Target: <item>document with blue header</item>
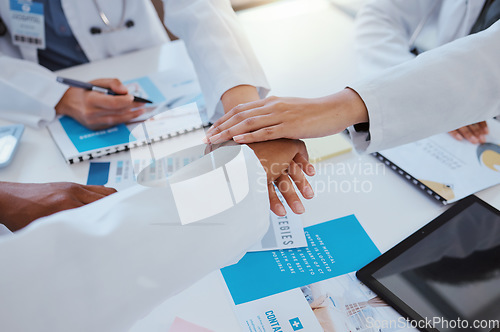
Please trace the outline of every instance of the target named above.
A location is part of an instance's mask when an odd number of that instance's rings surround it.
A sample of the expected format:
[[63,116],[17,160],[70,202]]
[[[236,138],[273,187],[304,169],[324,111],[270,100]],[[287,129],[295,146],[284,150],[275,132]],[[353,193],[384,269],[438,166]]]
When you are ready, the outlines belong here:
[[[376,258],[380,253],[354,215],[351,215],[305,228],[308,247],[304,248],[252,253],[247,253],[237,264],[220,269],[222,276],[234,305],[234,310],[243,330],[248,332],[291,331],[394,331],[406,329],[405,321],[396,312],[356,279],[354,272]],[[400,326],[388,327],[383,322],[400,322]]]
[[[191,66],[180,64],[179,67],[147,76],[137,78],[124,82],[131,94],[151,100],[153,104],[145,106],[146,112],[128,123],[118,125],[108,129],[95,131],[88,129],[70,117],[65,116],[59,117],[47,126],[49,130],[65,159],[69,164],[125,150],[129,148],[147,143],[131,134],[132,130],[139,124],[157,117],[166,118],[172,113],[172,118],[162,122],[155,122],[155,135],[148,135],[151,140],[167,138],[187,131],[191,131],[202,127],[208,123],[205,113],[205,102],[195,73]],[[182,108],[182,112],[172,112],[178,108]],[[182,107],[186,105],[193,105],[189,108]],[[154,126],[149,122],[150,128]],[[190,60],[184,59],[189,64]]]

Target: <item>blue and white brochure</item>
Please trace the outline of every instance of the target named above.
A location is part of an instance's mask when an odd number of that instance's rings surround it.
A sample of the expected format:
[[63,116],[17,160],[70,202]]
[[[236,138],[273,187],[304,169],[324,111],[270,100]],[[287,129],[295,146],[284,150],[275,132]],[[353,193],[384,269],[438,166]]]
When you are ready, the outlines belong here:
[[406,329],[406,321],[359,281],[355,277],[354,272],[381,254],[364,230],[354,215],[304,228],[308,244],[307,248],[251,253],[246,254],[237,264],[223,268],[221,272],[234,305],[234,310],[243,330],[251,332],[298,331],[393,331]]

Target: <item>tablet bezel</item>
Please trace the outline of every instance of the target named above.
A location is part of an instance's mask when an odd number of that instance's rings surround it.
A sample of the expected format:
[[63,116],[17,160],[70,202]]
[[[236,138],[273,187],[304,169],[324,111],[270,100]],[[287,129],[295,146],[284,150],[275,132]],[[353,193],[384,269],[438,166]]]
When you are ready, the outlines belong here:
[[[455,217],[473,204],[478,203],[492,212],[500,216],[500,211],[473,195],[471,195],[457,202],[450,208],[423,227],[361,269],[356,274],[357,278],[403,316],[412,321],[425,321],[425,318],[420,315],[410,307],[395,294],[381,284],[378,280],[373,277],[373,274],[402,254],[419,242]],[[440,331],[435,328],[430,329],[424,328],[418,328],[422,331]]]

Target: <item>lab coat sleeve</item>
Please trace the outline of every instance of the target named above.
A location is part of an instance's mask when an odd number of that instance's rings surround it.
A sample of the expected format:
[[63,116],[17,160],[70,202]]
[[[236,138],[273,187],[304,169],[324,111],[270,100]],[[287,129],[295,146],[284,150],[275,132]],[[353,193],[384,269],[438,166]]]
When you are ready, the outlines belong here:
[[[97,331],[115,332],[128,331],[136,321],[143,318],[158,305],[206,275],[239,258],[266,233],[269,226],[269,212],[265,173],[258,159],[247,146],[242,149],[246,162],[246,174],[248,178],[248,193],[229,209],[194,223],[182,224],[176,205],[173,185],[151,188],[136,186],[80,208],[66,211],[38,220],[14,234],[0,237],[0,265],[2,269],[0,276],[0,331],[78,332]],[[216,202],[224,198],[212,194],[206,201]],[[234,186],[234,176],[229,184],[225,179],[222,185]],[[213,188],[197,187],[213,194]],[[239,176],[236,182],[241,183]]]
[[420,21],[425,18],[432,9],[434,1],[380,0],[372,0],[361,9],[356,18],[356,27],[355,31],[356,49],[359,71],[363,77],[379,72],[384,69],[397,65],[406,61],[416,58],[409,50],[409,40],[419,24]]
[[[462,126],[490,119],[500,114],[500,99],[497,94],[500,89],[500,66],[497,58],[500,53],[500,22],[497,22],[485,31],[456,40],[438,48],[425,52],[413,60],[388,69],[375,77],[362,80],[350,85],[362,98],[368,110],[370,127],[368,132],[356,132],[352,127],[350,131],[357,151],[373,152],[412,142],[436,134],[456,129]],[[369,140],[365,139],[369,134]]]
[[55,118],[55,106],[68,88],[56,82],[56,77],[52,72],[37,64],[24,60],[13,58],[0,53],[0,117],[13,122],[18,122],[35,127],[41,127]]
[[171,31],[185,42],[187,49],[196,69],[202,90],[204,94],[209,118],[213,121],[224,114],[220,99],[224,92],[238,85],[251,85],[257,87],[261,98],[265,97],[269,90],[268,84],[262,69],[239,23],[235,14],[227,0],[199,0],[185,1],[169,0],[164,2],[165,16],[165,23]]

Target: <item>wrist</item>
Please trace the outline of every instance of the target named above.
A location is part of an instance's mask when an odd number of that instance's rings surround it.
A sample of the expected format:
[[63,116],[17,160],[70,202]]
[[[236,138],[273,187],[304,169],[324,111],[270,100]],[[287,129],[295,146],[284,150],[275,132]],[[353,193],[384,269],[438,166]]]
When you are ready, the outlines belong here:
[[69,115],[68,108],[66,101],[66,96],[72,92],[70,90],[74,88],[69,87],[58,102],[54,107],[57,115]]
[[342,129],[361,123],[365,123],[369,122],[368,110],[360,96],[353,90],[349,88],[345,88],[344,90],[328,96],[321,98],[323,102],[331,113],[330,118],[334,120],[337,125],[341,125]]
[[369,123],[369,118],[368,111],[364,102],[357,92],[351,88],[347,87],[342,92],[345,99],[344,103],[351,106],[348,106],[350,117],[349,116],[350,126],[353,125],[363,123]]
[[238,105],[254,101],[260,99],[257,89],[253,86],[249,85],[239,85],[228,90],[222,95],[221,100],[225,113],[229,112],[233,108]]

